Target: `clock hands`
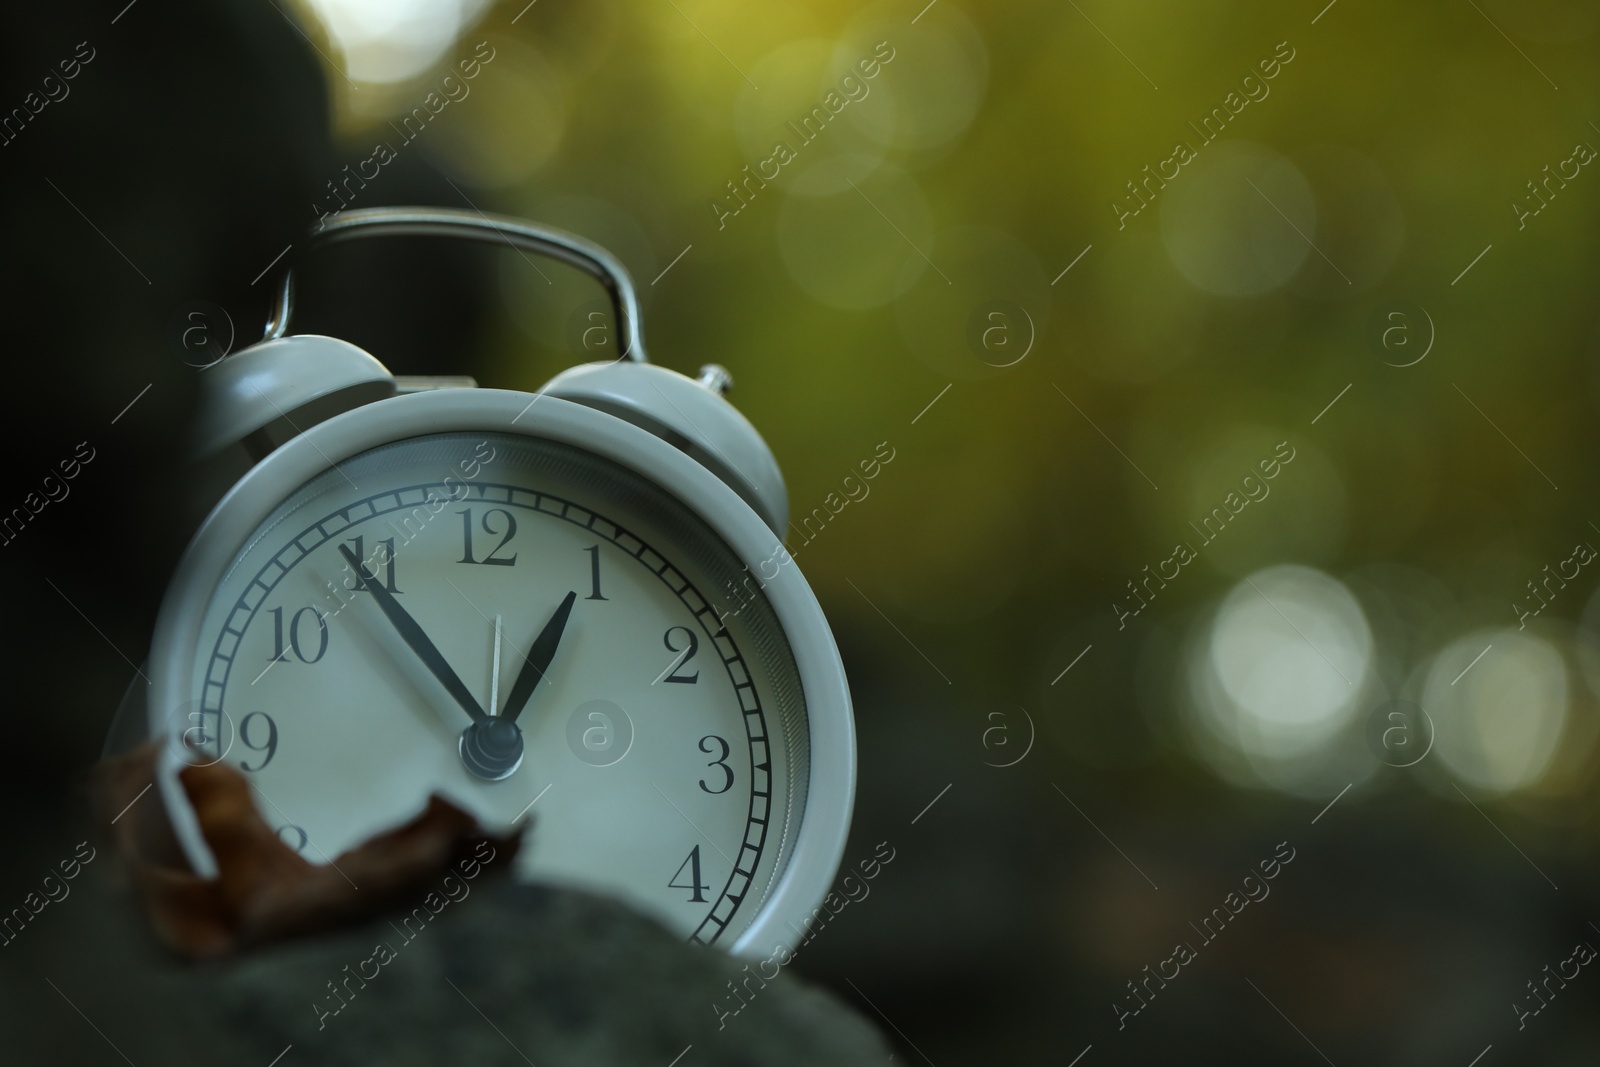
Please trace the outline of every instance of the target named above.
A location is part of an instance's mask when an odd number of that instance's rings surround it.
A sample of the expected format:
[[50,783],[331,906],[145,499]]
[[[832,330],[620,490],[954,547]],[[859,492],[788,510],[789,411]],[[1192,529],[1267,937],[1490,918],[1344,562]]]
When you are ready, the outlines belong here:
[[380,581],[376,580],[347,546],[339,544],[339,551],[357,575],[359,586],[370,592],[382,611],[406,643],[461,707],[476,722],[486,721],[489,717],[423,630]]
[[575,593],[569,592],[528,650],[523,667],[514,682],[505,707],[500,714],[476,721],[464,730],[460,738],[459,749],[464,765],[475,775],[490,780],[500,780],[514,773],[522,761],[524,748],[522,734],[515,721],[552,661],[575,600]]
[[338,550],[357,575],[358,587],[368,591],[400,636],[473,721],[461,734],[457,747],[468,772],[490,781],[507,778],[519,768],[525,751],[522,735],[515,721],[552,662],[577,595],[570,591],[527,651],[524,664],[513,684],[502,715],[486,713],[435,645],[383,584],[367,571],[355,553],[341,543]]
[[493,621],[493,651],[491,665],[491,684],[490,699],[488,707],[490,714],[495,714],[499,704],[498,698],[502,636],[502,618],[501,614],[496,614]]
[[576,598],[575,592],[569,592],[555,611],[526,653],[524,665],[514,682],[500,717],[513,723],[525,706],[534,690],[549,668],[561,639]]

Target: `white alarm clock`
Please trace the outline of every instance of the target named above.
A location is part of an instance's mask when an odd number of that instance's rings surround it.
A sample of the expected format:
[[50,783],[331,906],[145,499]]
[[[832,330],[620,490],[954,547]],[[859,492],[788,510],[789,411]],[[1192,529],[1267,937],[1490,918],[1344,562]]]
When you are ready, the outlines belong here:
[[517,877],[617,895],[690,940],[762,955],[791,942],[831,886],[848,833],[856,771],[847,677],[819,603],[793,562],[771,569],[788,516],[782,477],[762,438],[721,395],[730,380],[718,366],[693,379],[645,361],[632,280],[610,253],[576,236],[518,220],[433,209],[347,211],[315,234],[317,244],[373,235],[434,235],[503,242],[584,268],[608,288],[623,349],[617,360],[568,369],[535,394],[476,388],[461,379],[395,379],[368,353],[333,337],[287,335],[293,285],[286,274],[266,340],[207,368],[201,451],[245,450],[255,462],[211,511],[182,558],[159,613],[149,666],[148,733],[162,742],[157,784],[186,856],[202,876],[216,868],[177,776],[184,765],[224,760],[248,777],[261,816],[310,862],[320,863],[418,814],[435,791],[501,831],[529,812],[536,826],[518,861]]

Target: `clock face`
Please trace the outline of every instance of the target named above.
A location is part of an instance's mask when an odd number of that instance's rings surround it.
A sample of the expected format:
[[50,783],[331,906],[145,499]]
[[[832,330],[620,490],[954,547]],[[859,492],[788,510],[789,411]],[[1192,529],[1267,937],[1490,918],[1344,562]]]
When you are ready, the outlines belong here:
[[694,941],[732,940],[753,921],[785,868],[804,807],[808,776],[807,711],[793,655],[771,605],[747,583],[737,609],[721,591],[747,574],[732,550],[679,501],[636,473],[571,445],[509,433],[450,433],[411,438],[367,451],[326,470],[284,501],[243,544],[201,616],[183,734],[190,763],[223,759],[247,775],[263,818],[309,861],[321,863],[416,814],[436,791],[495,828],[532,814],[535,829],[518,860],[520,877],[616,894]]

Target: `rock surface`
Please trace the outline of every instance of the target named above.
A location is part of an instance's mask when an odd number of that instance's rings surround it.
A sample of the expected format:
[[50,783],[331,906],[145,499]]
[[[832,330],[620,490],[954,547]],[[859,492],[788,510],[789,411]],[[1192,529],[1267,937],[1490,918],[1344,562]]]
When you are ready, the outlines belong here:
[[[764,984],[725,952],[686,944],[657,924],[610,900],[573,891],[482,880],[427,922],[402,912],[330,934],[283,943],[216,964],[185,965],[156,947],[126,895],[87,885],[70,934],[13,944],[0,974],[3,1061],[8,1064],[120,1062],[109,1043],[132,1064],[232,1064],[289,1067],[306,1064],[412,1067],[455,1065],[597,1065],[833,1067],[886,1062],[891,1051],[873,1026],[830,994],[785,973]],[[746,1006],[735,1016],[729,982],[747,982]]]
[[[764,985],[752,978],[747,1008],[722,1019],[714,1005],[734,1005],[727,984],[754,973],[719,950],[686,945],[654,923],[608,900],[569,891],[496,883],[445,909],[424,929],[417,920],[402,929],[382,920],[361,928],[247,957],[207,981],[232,1029],[268,1058],[289,1044],[315,1062],[330,1064],[669,1064],[689,1047],[679,1064],[845,1065],[886,1062],[890,1051],[872,1027],[829,995],[784,974]],[[381,943],[395,954],[386,965],[367,962]],[[321,1014],[342,1003],[327,986],[331,980],[348,1001],[336,1014]],[[377,976],[362,983],[356,971]]]

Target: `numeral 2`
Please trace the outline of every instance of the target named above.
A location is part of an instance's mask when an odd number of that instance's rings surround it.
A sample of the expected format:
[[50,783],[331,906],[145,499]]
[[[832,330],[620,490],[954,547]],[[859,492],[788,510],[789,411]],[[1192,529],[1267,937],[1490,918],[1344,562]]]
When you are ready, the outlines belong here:
[[[664,635],[664,645],[670,652],[679,653],[679,657],[672,665],[669,672],[663,681],[673,683],[697,683],[699,674],[697,669],[693,674],[683,675],[678,672],[696,655],[698,648],[698,638],[689,627],[677,626],[668,629]],[[687,635],[688,643],[684,649],[680,649],[674,645],[671,638],[674,631],[682,631]]]
[[[674,875],[673,879],[668,883],[668,887],[691,890],[690,902],[704,903],[706,899],[703,893],[711,887],[702,883],[700,852],[699,845],[695,845],[684,862]],[[677,881],[687,867],[690,871],[691,881],[688,885]]]
[[516,534],[517,524],[514,516],[508,510],[497,508],[489,510],[482,515],[480,524],[484,532],[492,536],[501,533],[491,526],[490,519],[497,514],[505,518],[505,530],[495,548],[483,559],[475,558],[473,547],[473,511],[469,508],[457,513],[463,518],[464,555],[458,562],[466,564],[511,566],[516,563],[517,554],[502,558],[497,555]]

